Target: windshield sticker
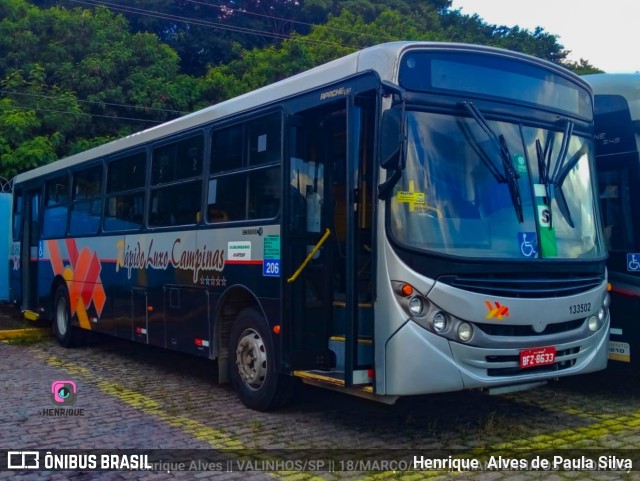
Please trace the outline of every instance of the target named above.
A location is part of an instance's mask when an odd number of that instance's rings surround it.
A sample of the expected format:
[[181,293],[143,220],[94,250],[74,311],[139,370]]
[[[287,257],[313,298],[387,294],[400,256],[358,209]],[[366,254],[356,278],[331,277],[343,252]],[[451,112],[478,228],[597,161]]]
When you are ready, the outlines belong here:
[[514,154],[513,159],[515,167],[517,173],[526,175],[528,171],[525,157],[521,154]]
[[537,238],[535,232],[518,232],[518,241],[520,248],[521,255],[528,258],[536,257],[538,249],[537,246]]
[[414,189],[414,181],[410,179],[409,184],[409,191],[398,191],[396,198],[398,203],[405,203],[409,204],[409,211],[413,212],[416,204],[422,206],[426,205],[426,196],[424,192],[416,192]]
[[558,253],[557,241],[556,237],[555,230],[550,223],[546,226],[542,226],[540,230],[541,251],[543,257],[548,258],[553,257],[557,257]]
[[509,316],[510,315],[508,306],[502,305],[497,301],[493,303],[489,301],[485,301],[485,304],[488,310],[486,317],[486,319],[496,319],[500,320]]
[[550,193],[547,185],[536,183],[534,186],[534,191],[537,215],[537,222],[540,228],[540,234],[541,250],[542,256],[546,258],[558,256],[557,241],[553,224],[551,210],[549,205]]
[[550,211],[549,207],[545,204],[537,204],[538,222],[540,227],[551,229],[551,220]]
[[425,194],[421,192],[399,191],[397,195],[397,200],[402,203],[425,204]]
[[627,259],[627,271],[632,272],[640,272],[640,261],[637,259],[640,259],[640,253],[629,253],[626,255]]

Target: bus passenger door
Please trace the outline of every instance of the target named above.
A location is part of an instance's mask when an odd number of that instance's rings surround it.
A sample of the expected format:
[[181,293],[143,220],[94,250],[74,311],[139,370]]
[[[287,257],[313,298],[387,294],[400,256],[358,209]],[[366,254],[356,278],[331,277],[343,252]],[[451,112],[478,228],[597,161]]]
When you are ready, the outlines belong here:
[[40,238],[40,199],[41,195],[40,190],[25,191],[24,202],[24,216],[22,228],[21,249],[21,259],[20,263],[21,275],[22,309],[27,310],[36,309],[38,305],[38,268],[39,260],[42,256],[42,242]]
[[373,136],[375,125],[376,96],[372,93],[364,96],[350,96],[329,104],[299,113],[289,127],[289,156],[285,180],[289,192],[283,225],[284,236],[283,253],[288,257],[285,266],[285,308],[292,307],[284,313],[284,358],[292,370],[306,370],[311,372],[297,374],[346,385],[370,384],[373,361],[373,321],[372,188]]
[[[284,358],[292,369],[322,369],[331,367],[334,362],[327,343],[331,316],[331,311],[332,243],[329,236],[323,240],[328,227],[326,206],[330,203],[327,189],[329,172],[323,150],[322,133],[317,121],[318,114],[314,111],[295,117],[289,128],[289,157],[284,178],[285,206],[283,221],[284,239],[282,243],[283,252],[284,282]],[[315,253],[308,257],[315,248]]]

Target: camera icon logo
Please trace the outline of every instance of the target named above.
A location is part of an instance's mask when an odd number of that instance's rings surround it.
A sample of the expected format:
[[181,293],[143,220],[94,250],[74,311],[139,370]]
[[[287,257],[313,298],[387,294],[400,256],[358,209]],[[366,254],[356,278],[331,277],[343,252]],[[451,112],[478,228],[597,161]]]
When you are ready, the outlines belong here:
[[52,403],[55,405],[65,405],[69,406],[74,404],[76,400],[77,387],[75,382],[70,380],[58,380],[51,383],[51,393]]

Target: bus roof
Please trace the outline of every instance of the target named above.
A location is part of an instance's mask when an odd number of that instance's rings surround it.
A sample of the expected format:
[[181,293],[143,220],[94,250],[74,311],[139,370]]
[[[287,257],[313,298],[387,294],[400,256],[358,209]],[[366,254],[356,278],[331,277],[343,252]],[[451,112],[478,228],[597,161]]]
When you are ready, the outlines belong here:
[[294,95],[328,85],[358,73],[372,70],[377,72],[383,80],[394,80],[397,70],[399,57],[406,50],[417,48],[438,50],[495,53],[538,64],[564,75],[571,75],[574,80],[580,79],[560,66],[532,56],[499,48],[461,43],[400,41],[382,44],[367,48],[250,92],[205,108],[159,125],[127,136],[54,162],[17,175],[14,179],[14,185],[95,159],[99,159],[124,150],[134,148],[164,137],[191,129],[212,121],[274,103]]
[[618,74],[610,73],[604,73],[600,74],[594,74],[584,75],[583,77],[592,87],[594,95],[621,95],[627,100],[632,120],[640,120],[640,73],[622,73]]

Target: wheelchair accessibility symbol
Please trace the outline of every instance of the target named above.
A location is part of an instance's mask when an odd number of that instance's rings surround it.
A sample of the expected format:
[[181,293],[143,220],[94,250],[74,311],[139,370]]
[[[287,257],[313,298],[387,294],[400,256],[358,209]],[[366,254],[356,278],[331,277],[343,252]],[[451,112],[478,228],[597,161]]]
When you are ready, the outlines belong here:
[[518,241],[520,249],[521,255],[528,258],[537,256],[537,237],[535,232],[518,232]]
[[635,253],[631,254],[627,254],[627,270],[630,272],[640,272],[640,253]]

